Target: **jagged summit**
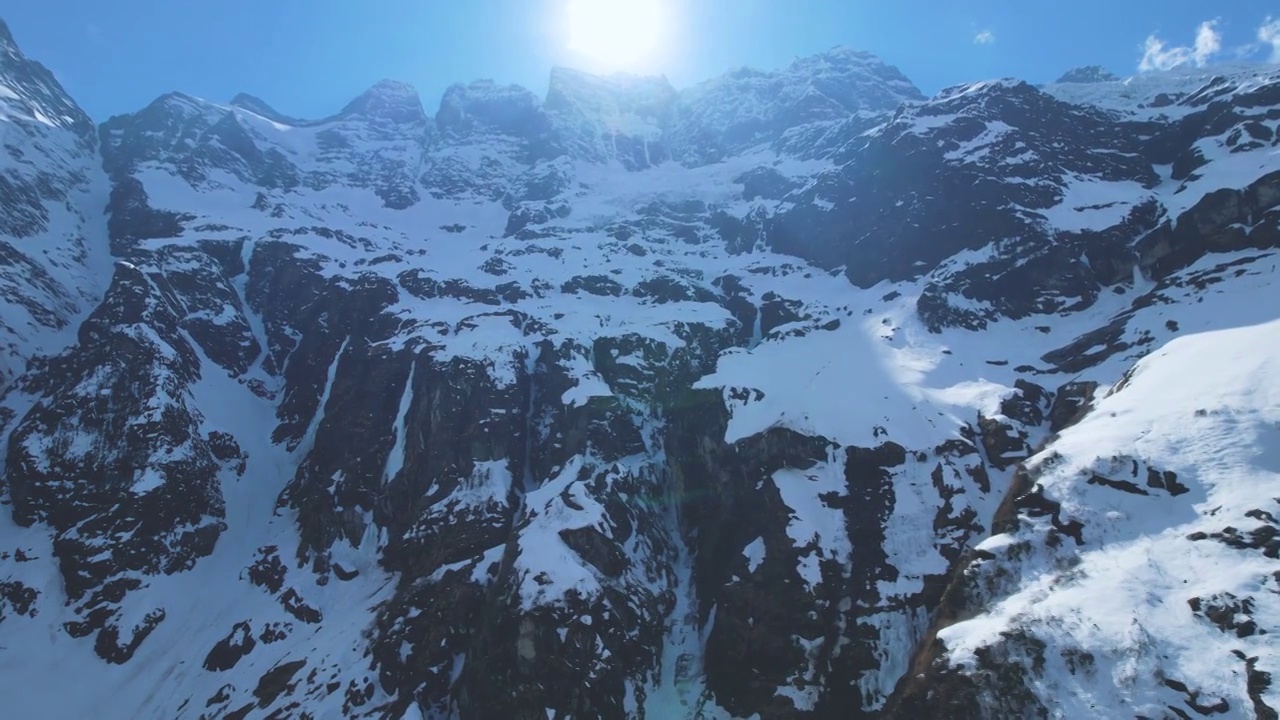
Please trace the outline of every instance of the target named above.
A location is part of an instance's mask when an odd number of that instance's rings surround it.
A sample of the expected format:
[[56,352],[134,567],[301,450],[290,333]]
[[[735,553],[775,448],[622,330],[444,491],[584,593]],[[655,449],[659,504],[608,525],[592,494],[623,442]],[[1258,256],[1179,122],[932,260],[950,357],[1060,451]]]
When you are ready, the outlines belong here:
[[327,119],[307,120],[281,114],[260,98],[241,93],[225,106],[182,95],[166,95],[137,113],[140,117],[178,111],[184,118],[195,114],[216,115],[235,107],[280,124],[304,128],[356,117],[385,124],[432,125],[447,138],[486,132],[538,142],[538,157],[559,152],[593,163],[619,162],[629,169],[642,169],[675,160],[685,164],[703,164],[750,146],[780,142],[812,147],[813,141],[800,137],[819,125],[855,119],[861,124],[904,103],[921,100],[920,91],[901,73],[872,54],[838,46],[825,53],[798,59],[779,71],[739,70],[684,90],[676,90],[665,77],[620,73],[597,75],[562,66],[551,69],[546,97],[538,98],[526,89],[482,80],[450,86],[443,95],[434,117],[427,117],[416,89],[406,83],[388,80],[378,82]]
[[[825,72],[846,73],[852,71],[860,71],[883,75],[886,79],[891,78],[897,81],[905,81],[904,87],[912,84],[896,67],[888,64],[876,54],[844,45],[836,45],[827,50],[804,56],[796,56],[786,65],[780,68],[766,69],[750,66],[740,66],[729,70],[723,75],[740,77],[761,76],[796,73],[806,75],[819,75]],[[708,82],[713,82],[718,78],[711,78]]]
[[680,95],[680,107],[672,138],[673,152],[685,162],[714,162],[749,148],[782,143],[807,148],[806,152],[826,152],[824,139],[834,141],[827,133],[834,123],[852,123],[848,130],[869,128],[872,120],[897,109],[902,103],[923,100],[923,93],[895,68],[866,53],[839,46],[826,53],[798,59],[783,68],[770,71],[742,68],[683,90]]
[[849,109],[880,109],[889,104],[926,99],[923,93],[899,70],[872,53],[843,46],[836,46],[826,52],[796,58],[784,68],[772,70],[743,67],[733,70],[718,78],[713,78],[688,89],[691,94],[728,84],[794,85],[806,88],[813,87],[834,98]]
[[96,140],[93,124],[86,113],[71,99],[53,74],[42,64],[24,55],[5,24],[0,19],[0,86],[6,91],[0,95],[0,107],[47,126],[70,129],[77,134],[83,143],[93,144]]
[[1120,81],[1121,77],[1099,65],[1090,65],[1069,70],[1056,80],[1054,84],[1071,83],[1089,83],[1112,82]]
[[[795,60],[790,67],[794,73],[812,76],[817,83],[824,84],[828,81],[838,83],[837,87],[849,87],[847,78],[853,77],[883,85],[901,101],[923,100],[925,96],[919,90],[896,66],[890,65],[874,54],[844,46],[837,46],[826,52]],[[861,98],[859,105],[884,102],[882,97],[872,98]]]

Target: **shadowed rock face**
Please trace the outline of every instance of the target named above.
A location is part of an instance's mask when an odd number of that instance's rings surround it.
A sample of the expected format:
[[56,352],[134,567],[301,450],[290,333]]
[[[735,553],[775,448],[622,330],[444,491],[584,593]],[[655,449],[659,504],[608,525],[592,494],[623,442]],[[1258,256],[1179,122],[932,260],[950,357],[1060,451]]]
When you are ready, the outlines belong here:
[[[0,372],[1,489],[16,526],[0,526],[0,646],[35,631],[81,637],[91,658],[33,656],[30,674],[143,662],[172,692],[121,694],[122,716],[291,717],[629,718],[1048,717],[1043,677],[1062,658],[1084,679],[1103,650],[1062,646],[1035,627],[1015,627],[956,665],[946,632],[1015,592],[1034,559],[1076,562],[1102,532],[1051,485],[1060,441],[1141,376],[1131,364],[1172,337],[1263,319],[1277,242],[1279,188],[1269,167],[1241,180],[1214,173],[1275,148],[1276,77],[1228,75],[1122,112],[1070,99],[1120,84],[1099,68],[1084,68],[1043,89],[1012,80],[963,85],[926,100],[898,71],[867,54],[838,49],[773,72],[743,70],[681,92],[662,80],[555,72],[547,98],[484,81],[450,87],[432,118],[412,88],[384,80],[326,119],[288,118],[248,95],[222,105],[176,93],[94,128],[44,69],[24,58],[0,24],[0,119],[11,164],[0,169],[0,323],[9,359]],[[1072,482],[1176,515],[1206,502],[1197,477],[1127,448]],[[1271,666],[1264,648],[1241,645],[1239,692],[1227,698],[1168,673],[1159,702],[1211,712],[1246,706],[1267,717]],[[1265,634],[1267,600],[1219,588],[1166,605],[1241,642]],[[1275,513],[1262,508],[1188,541],[1276,559]],[[1222,317],[1222,298],[1238,296],[1237,318]],[[978,544],[1010,532],[1014,549]],[[88,712],[58,697],[67,717]]]
[[149,621],[131,631],[118,625],[121,600],[148,575],[189,570],[198,559],[211,553],[223,526],[224,505],[217,481],[218,464],[200,427],[200,416],[188,388],[199,379],[200,363],[195,350],[180,332],[178,317],[151,279],[134,266],[121,266],[102,303],[81,327],[77,349],[49,363],[22,390],[43,395],[9,434],[6,479],[16,521],[26,526],[37,521],[50,526],[66,592],[79,619],[67,623],[67,631],[79,637],[97,632],[97,652],[109,662],[126,662],[165,612],[160,607],[148,614]]
[[1161,278],[1187,267],[1208,253],[1275,247],[1278,239],[1275,219],[1280,212],[1280,171],[1263,176],[1242,189],[1223,189],[1207,194],[1180,218],[1177,226],[1167,222],[1145,237],[1137,246],[1140,266],[1154,277]]

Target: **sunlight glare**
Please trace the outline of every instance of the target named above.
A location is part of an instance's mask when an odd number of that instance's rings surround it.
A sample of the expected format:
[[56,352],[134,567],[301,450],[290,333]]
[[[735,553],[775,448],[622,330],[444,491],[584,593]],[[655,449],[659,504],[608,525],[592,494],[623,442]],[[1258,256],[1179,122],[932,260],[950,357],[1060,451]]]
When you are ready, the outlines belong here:
[[657,57],[665,20],[660,0],[568,0],[565,14],[569,49],[594,66],[594,70],[642,70]]

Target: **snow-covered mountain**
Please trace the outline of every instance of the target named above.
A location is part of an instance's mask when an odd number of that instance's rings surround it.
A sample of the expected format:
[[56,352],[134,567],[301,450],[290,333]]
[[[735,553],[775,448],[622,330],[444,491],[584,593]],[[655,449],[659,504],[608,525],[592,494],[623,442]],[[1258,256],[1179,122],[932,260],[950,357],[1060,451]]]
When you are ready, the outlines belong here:
[[0,324],[5,344],[0,379],[0,691],[14,717],[345,718],[1276,717],[1280,575],[1280,357],[1280,154],[1280,69],[1259,64],[1121,78],[1087,67],[1041,89],[1007,78],[951,88],[927,99],[892,66],[841,48],[769,73],[745,69],[682,91],[659,79],[554,70],[547,98],[485,80],[450,87],[431,116],[412,87],[384,80],[327,119],[294,119],[245,94],[223,104],[174,93],[95,128],[45,69],[25,58],[0,24]]
[[47,68],[22,56],[6,25],[0,22],[0,141],[5,151],[0,173],[0,392],[7,388],[33,355],[57,352],[76,319],[99,299],[105,286],[102,264],[108,262],[100,217],[105,206],[107,186],[97,151],[97,139],[93,123],[63,91]]

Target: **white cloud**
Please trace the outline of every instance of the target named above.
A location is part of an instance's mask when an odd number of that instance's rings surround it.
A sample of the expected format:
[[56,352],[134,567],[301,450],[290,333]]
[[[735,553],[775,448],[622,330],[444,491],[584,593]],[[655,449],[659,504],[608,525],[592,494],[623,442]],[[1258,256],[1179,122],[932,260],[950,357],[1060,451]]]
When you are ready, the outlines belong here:
[[985,45],[994,43],[996,38],[994,33],[988,29],[983,29],[974,36],[973,41],[976,44]]
[[1259,42],[1264,45],[1269,45],[1271,49],[1270,62],[1280,62],[1280,19],[1274,19],[1269,15],[1257,31],[1257,38]]
[[1139,71],[1166,70],[1189,63],[1199,67],[1203,66],[1222,49],[1221,35],[1217,29],[1217,19],[1201,23],[1197,29],[1194,44],[1190,46],[1169,46],[1153,34],[1146,39],[1144,46],[1144,53],[1139,65]]
[[1261,43],[1255,42],[1235,47],[1233,53],[1236,60],[1248,60],[1257,54],[1262,47]]

